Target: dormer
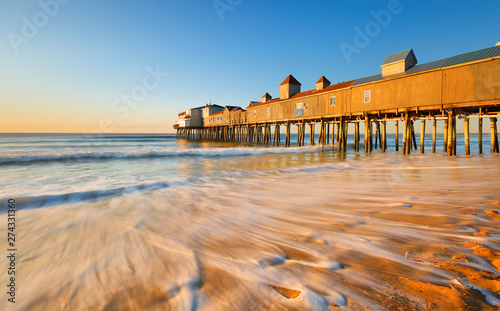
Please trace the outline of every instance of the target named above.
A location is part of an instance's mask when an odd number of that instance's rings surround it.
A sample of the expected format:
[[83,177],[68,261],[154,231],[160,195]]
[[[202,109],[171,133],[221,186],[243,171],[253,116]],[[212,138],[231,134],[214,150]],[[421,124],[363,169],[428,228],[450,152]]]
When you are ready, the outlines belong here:
[[263,96],[262,97],[262,101],[263,103],[268,101],[272,99],[271,95],[268,93],[267,93]]
[[324,76],[322,76],[316,83],[316,90],[318,91],[322,90],[327,87],[331,85],[331,82]]
[[413,51],[413,49],[403,51],[387,56],[381,66],[382,70],[382,76],[384,77],[392,75],[404,73],[409,69],[417,64],[417,60]]
[[280,85],[280,99],[288,99],[294,95],[301,92],[301,83],[296,80],[292,75],[289,75]]

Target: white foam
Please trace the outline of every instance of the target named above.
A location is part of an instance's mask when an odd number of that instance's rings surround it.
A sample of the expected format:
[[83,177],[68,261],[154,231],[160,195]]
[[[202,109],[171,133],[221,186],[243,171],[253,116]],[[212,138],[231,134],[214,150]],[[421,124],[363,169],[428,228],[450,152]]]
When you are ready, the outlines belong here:
[[[62,204],[76,203],[106,198],[126,194],[131,194],[139,191],[161,189],[167,188],[173,186],[181,186],[190,183],[186,178],[177,178],[169,181],[163,182],[146,183],[129,186],[99,190],[89,190],[77,192],[62,193],[18,198],[19,207],[25,209],[47,207]],[[5,197],[0,200],[7,200]]]
[[268,154],[293,154],[315,152],[324,148],[320,147],[301,147],[285,148],[281,147],[277,148],[258,148],[243,147],[239,148],[203,148],[181,149],[132,150],[128,151],[107,151],[91,152],[79,151],[71,152],[49,153],[5,154],[0,156],[0,164],[10,164],[34,162],[47,161],[58,161],[82,159],[128,159],[148,157],[172,157],[189,156],[220,157],[245,156]]

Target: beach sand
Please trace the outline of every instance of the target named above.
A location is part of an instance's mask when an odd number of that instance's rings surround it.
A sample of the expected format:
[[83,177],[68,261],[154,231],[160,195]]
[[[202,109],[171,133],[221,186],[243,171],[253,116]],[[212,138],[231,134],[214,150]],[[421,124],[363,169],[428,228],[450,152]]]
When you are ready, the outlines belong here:
[[[102,200],[20,211],[19,216],[20,247],[17,310],[371,310],[496,310],[500,305],[500,205],[499,160],[493,157],[454,158],[413,156],[409,157],[378,158],[374,157],[332,166],[321,165],[263,173],[258,176],[172,187],[162,190],[141,192]],[[10,310],[6,302],[0,301],[0,310]],[[2,257],[0,265],[6,266],[6,259]],[[3,273],[0,282],[7,282]]]

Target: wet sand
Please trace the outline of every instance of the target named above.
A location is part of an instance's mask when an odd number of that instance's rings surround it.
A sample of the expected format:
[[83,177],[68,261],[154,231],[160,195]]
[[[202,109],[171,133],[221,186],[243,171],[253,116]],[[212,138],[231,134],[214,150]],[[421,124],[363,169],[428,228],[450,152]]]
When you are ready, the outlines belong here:
[[[380,155],[333,165],[319,165],[266,173],[253,177],[226,179],[139,193],[104,200],[21,211],[19,215],[19,281],[17,310],[368,310],[496,310],[500,305],[500,162],[498,157],[447,158],[438,156],[421,156],[401,157]],[[6,300],[1,300],[0,309],[10,310]],[[0,274],[1,283],[6,283],[6,274]],[[0,259],[1,267],[7,264],[5,257]]]

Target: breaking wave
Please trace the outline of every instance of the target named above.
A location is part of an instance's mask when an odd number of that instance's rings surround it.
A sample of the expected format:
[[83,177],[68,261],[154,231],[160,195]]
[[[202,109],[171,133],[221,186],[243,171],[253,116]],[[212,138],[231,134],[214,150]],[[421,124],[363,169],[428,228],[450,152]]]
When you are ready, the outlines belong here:
[[[93,190],[77,192],[71,192],[60,194],[55,194],[17,198],[18,206],[23,209],[30,209],[54,206],[62,204],[77,203],[102,199],[110,197],[116,197],[121,195],[134,193],[139,191],[164,189],[169,187],[187,185],[189,181],[183,178],[178,178],[173,180],[162,182],[147,183],[102,190]],[[7,197],[3,199],[0,199],[0,201],[6,201]]]
[[[15,154],[0,155],[0,165],[12,165],[29,163],[34,162],[48,162],[93,159],[109,160],[118,159],[125,159],[161,157],[177,157],[190,156],[213,157],[223,157],[246,156],[269,154],[290,154],[314,152],[322,149],[322,147],[270,148],[249,148],[208,148],[178,149],[139,150],[127,151],[115,151],[87,152],[83,151],[54,153],[35,153],[19,155]],[[328,150],[329,146],[323,149]]]

